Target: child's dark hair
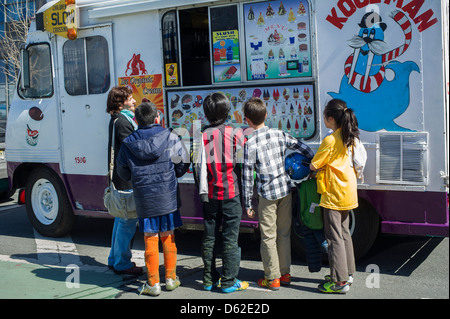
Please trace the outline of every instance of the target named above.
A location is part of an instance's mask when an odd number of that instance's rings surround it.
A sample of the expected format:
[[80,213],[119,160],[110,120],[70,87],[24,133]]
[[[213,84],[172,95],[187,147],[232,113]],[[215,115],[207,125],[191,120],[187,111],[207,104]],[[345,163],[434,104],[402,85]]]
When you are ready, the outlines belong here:
[[135,114],[136,120],[139,126],[144,126],[148,125],[153,124],[156,117],[157,117],[158,113],[157,107],[151,102],[145,102],[141,104],[135,109]]
[[262,99],[255,97],[253,97],[244,103],[243,108],[244,116],[250,120],[254,125],[258,125],[262,124],[265,120],[267,112],[265,103]]
[[358,123],[355,115],[352,109],[348,108],[346,102],[342,100],[338,99],[333,99],[327,103],[324,112],[324,116],[334,118],[338,127],[341,128],[342,138],[345,146],[349,146],[354,145],[354,139],[359,138],[359,134]]
[[222,124],[227,120],[230,109],[231,108],[229,100],[226,96],[221,93],[217,92],[209,95],[204,99],[203,106],[206,118],[207,118],[211,126],[216,126]]
[[107,105],[106,112],[111,114],[120,111],[120,107],[124,105],[124,103],[127,99],[132,93],[132,91],[129,87],[121,86],[116,86],[111,89],[108,95],[107,100]]

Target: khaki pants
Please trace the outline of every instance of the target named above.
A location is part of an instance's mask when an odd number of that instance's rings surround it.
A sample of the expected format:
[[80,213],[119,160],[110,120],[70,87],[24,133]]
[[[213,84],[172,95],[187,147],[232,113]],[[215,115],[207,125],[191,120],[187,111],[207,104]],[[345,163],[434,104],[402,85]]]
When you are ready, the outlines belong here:
[[349,229],[349,211],[339,211],[327,209],[324,208],[323,215],[325,236],[328,242],[328,254],[331,280],[335,282],[347,281],[349,274],[355,274],[355,264],[354,253],[351,235]]
[[287,196],[278,200],[268,200],[258,196],[259,203],[258,206],[258,214],[261,237],[261,243],[260,250],[266,279],[271,280],[278,278],[290,272],[291,258],[291,246],[290,237],[292,218],[292,202],[291,193]]

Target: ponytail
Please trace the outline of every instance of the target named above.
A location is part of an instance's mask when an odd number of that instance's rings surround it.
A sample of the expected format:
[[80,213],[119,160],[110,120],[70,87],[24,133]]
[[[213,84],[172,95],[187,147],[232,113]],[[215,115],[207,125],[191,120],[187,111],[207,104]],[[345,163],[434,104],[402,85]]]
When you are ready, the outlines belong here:
[[355,138],[359,138],[359,134],[358,123],[355,115],[352,109],[348,108],[346,102],[342,100],[338,99],[333,99],[327,103],[324,111],[324,115],[328,117],[333,117],[341,131],[343,142],[347,147],[355,145]]

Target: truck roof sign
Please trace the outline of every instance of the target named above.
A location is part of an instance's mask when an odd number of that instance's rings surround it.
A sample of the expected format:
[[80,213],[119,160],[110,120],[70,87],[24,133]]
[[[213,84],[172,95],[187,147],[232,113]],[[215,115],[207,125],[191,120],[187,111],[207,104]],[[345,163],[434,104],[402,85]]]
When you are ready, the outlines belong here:
[[77,38],[78,16],[75,0],[61,0],[59,1],[54,1],[48,4],[48,8],[36,14],[36,26],[38,30],[44,30],[57,35],[73,40]]

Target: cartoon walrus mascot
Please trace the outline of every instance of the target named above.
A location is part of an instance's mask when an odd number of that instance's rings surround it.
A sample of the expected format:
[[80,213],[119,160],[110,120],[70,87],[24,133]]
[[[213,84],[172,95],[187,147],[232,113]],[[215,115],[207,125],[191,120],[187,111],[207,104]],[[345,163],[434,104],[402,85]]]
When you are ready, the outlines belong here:
[[346,66],[350,65],[349,73],[346,67],[346,73],[349,79],[349,84],[351,84],[362,91],[370,92],[371,88],[366,86],[370,77],[372,81],[378,82],[378,80],[382,80],[384,73],[380,73],[381,63],[381,56],[383,52],[385,52],[386,45],[384,41],[384,32],[387,27],[385,23],[383,23],[381,17],[374,12],[364,14],[359,24],[360,28],[359,34],[351,39],[349,45],[354,49],[354,53],[347,59]]
[[[390,51],[385,40],[385,33],[388,29],[386,24],[378,13],[374,12],[365,13],[358,25],[360,28],[358,34],[349,40],[349,46],[354,50],[347,59],[344,68],[344,75],[341,82],[339,93],[327,92],[331,97],[343,99],[355,111],[360,129],[371,131],[383,129],[395,131],[408,131],[410,130],[399,126],[392,121],[405,112],[409,105],[409,74],[413,71],[421,72],[416,63],[412,61],[401,63],[395,60],[407,50],[410,45],[412,37],[411,23],[402,11],[396,10],[389,16],[399,25],[403,35],[403,44]],[[393,79],[387,80],[385,76],[386,70],[392,70],[395,75]]]
[[350,83],[357,89],[367,93],[377,89],[384,79],[386,63],[398,57],[406,51],[410,44],[411,40],[411,26],[409,21],[402,12],[395,10],[391,16],[401,27],[404,33],[405,43],[401,46],[388,52],[387,44],[384,41],[384,33],[387,27],[380,16],[375,12],[366,13],[362,18],[359,24],[360,28],[359,34],[351,39],[349,45],[354,49],[354,53],[346,60],[345,71]]

